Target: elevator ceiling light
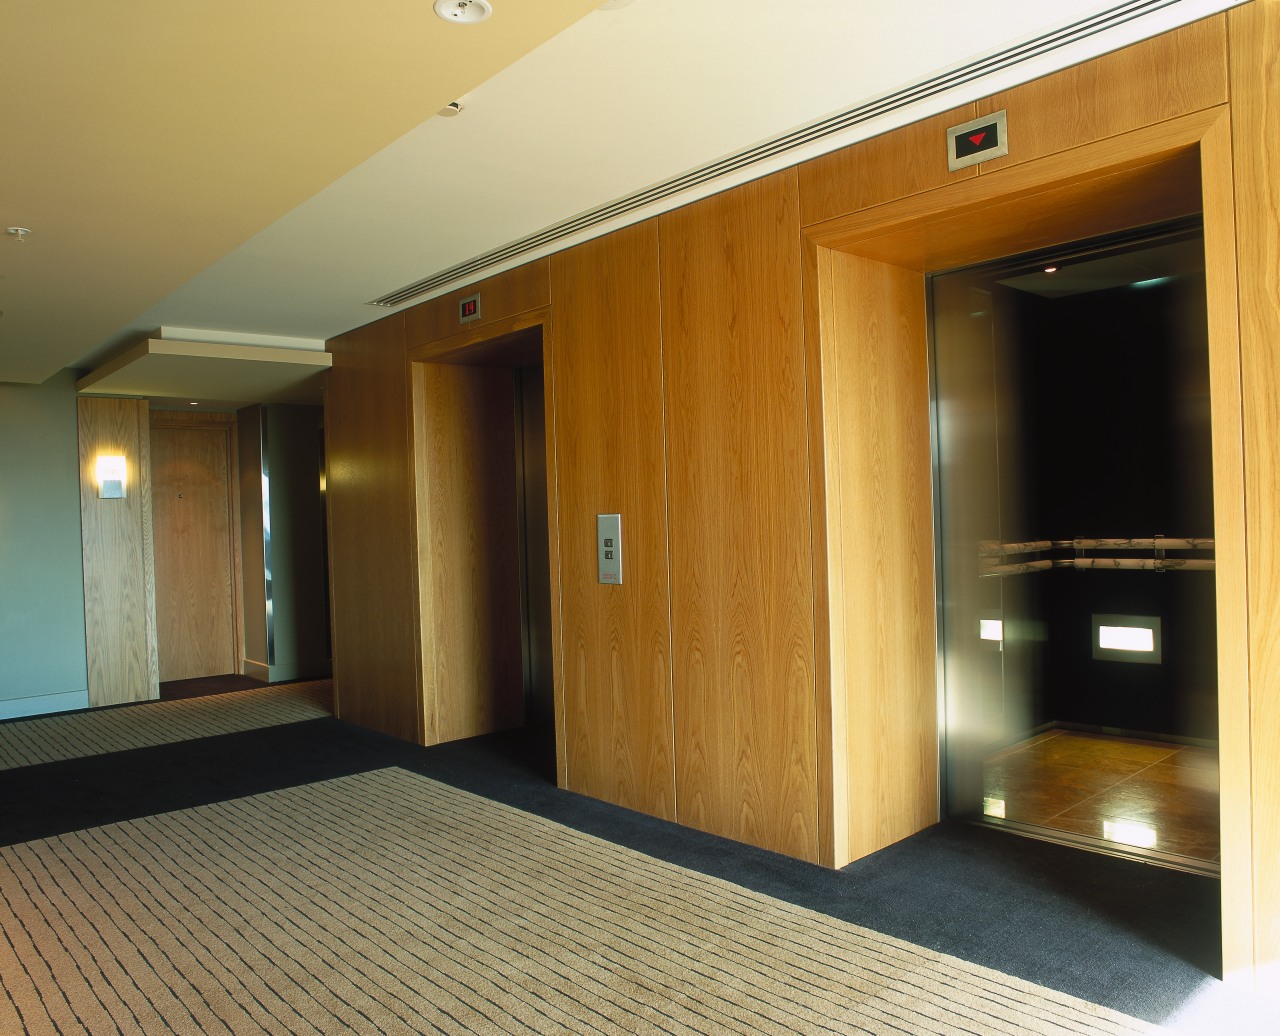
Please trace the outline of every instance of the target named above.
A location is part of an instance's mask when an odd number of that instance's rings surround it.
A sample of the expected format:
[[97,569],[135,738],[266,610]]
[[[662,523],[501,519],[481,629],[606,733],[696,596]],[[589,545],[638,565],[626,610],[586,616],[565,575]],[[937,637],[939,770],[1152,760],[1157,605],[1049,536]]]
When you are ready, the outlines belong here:
[[1052,274],[1058,271],[1058,266],[1049,266],[1044,268],[1044,273],[1048,274]]
[[433,7],[434,12],[441,18],[447,21],[460,24],[474,24],[488,19],[493,12],[488,0],[435,0]]

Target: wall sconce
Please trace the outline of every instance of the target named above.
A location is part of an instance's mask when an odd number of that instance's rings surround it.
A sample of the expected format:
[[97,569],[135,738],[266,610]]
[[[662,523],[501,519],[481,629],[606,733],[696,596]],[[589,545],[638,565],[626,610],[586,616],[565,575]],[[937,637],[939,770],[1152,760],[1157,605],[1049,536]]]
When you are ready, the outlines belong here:
[[126,479],[127,467],[126,458],[122,455],[99,455],[96,460],[95,473],[99,499],[122,499],[126,497]]

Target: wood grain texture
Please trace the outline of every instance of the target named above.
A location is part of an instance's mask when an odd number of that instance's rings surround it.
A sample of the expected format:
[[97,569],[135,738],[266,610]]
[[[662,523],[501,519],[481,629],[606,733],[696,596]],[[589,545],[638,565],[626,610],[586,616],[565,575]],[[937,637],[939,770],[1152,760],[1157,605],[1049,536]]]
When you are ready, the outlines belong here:
[[809,860],[817,860],[816,718],[805,361],[800,315],[801,287],[797,175],[790,169],[663,216],[659,220],[666,408],[678,817],[683,823]]
[[[560,475],[561,579],[564,639],[562,704],[569,789],[667,819],[675,819],[675,770],[671,680],[670,613],[657,223],[649,220],[552,257],[552,296],[558,334],[554,392],[559,420],[555,433]],[[618,586],[598,584],[596,566],[596,514],[622,514],[624,582]]]
[[421,740],[422,700],[419,660],[418,580],[410,444],[410,401],[402,315],[394,315],[328,342],[335,363],[327,378],[325,428],[335,711],[341,719],[405,739]]
[[1193,23],[977,102],[978,115],[1005,109],[1007,113],[1009,155],[979,165],[981,173],[1002,169],[1227,102],[1226,34],[1224,17],[1220,15]]
[[520,556],[519,551],[514,375],[511,369],[415,363],[415,439],[421,590],[423,679],[426,708],[425,743],[443,742],[520,726],[524,717]]
[[[95,707],[159,697],[155,630],[154,574],[151,555],[147,402],[143,400],[83,396],[77,400],[88,687],[89,705]],[[96,458],[102,454],[126,456],[126,498],[113,500],[99,499],[95,475]]]
[[159,661],[161,682],[238,672],[236,588],[239,582],[232,533],[239,520],[232,501],[235,476],[234,426],[229,419],[218,424],[172,426],[153,414],[151,426],[152,489]]
[[1241,369],[1231,131],[1231,118],[1226,113],[1206,135],[1200,154],[1203,167],[1205,273],[1208,322],[1214,494],[1220,779],[1223,975],[1252,977],[1254,959],[1252,790],[1246,501],[1242,428]]
[[[858,252],[897,265],[924,271],[948,268],[1047,244],[1079,239],[1087,235],[1139,224],[1133,220],[1164,219],[1198,210],[1198,167],[1195,156],[1201,139],[1223,114],[1220,106],[1108,139],[1096,145],[1049,156],[923,194],[910,196],[808,228],[805,235],[817,245],[845,250],[856,245]],[[947,234],[940,233],[942,220],[947,220]],[[1136,205],[1142,210],[1136,214],[1125,206]],[[1030,229],[1020,225],[1023,219],[1031,221]],[[994,208],[999,207],[1000,220],[994,218]],[[1071,209],[1057,207],[1069,201]]]
[[1276,516],[1280,508],[1280,278],[1280,74],[1280,1],[1257,0],[1229,13],[1231,63],[1234,182],[1243,398],[1248,574],[1252,821],[1254,953],[1258,988],[1276,995],[1280,987],[1280,804],[1280,545],[1276,532]]
[[[549,261],[543,258],[502,273],[420,304],[404,312],[407,345],[412,348],[461,333],[473,333],[487,325],[549,304]],[[478,292],[480,296],[481,314],[479,319],[466,324],[459,322],[458,300]]]
[[801,213],[802,224],[806,226],[978,175],[976,165],[950,173],[947,161],[947,128],[976,118],[976,105],[967,104],[960,107],[816,158],[799,166]]
[[[827,495],[828,437],[826,423],[827,414],[837,412],[836,380],[824,377],[822,362],[822,316],[831,313],[830,278],[819,278],[820,261],[825,252],[806,238],[803,242],[802,267],[808,415],[810,506],[814,626],[818,817],[818,863],[828,867],[837,867],[837,846],[848,845],[849,817],[847,768],[848,762],[846,672],[846,659],[842,640],[833,636],[833,630],[843,629],[843,593],[832,593],[831,574],[841,572],[843,540],[836,532],[843,522],[839,494]],[[838,455],[838,442],[832,441],[829,448]]]
[[838,800],[846,802],[845,840],[835,844],[835,866],[841,866],[926,827],[938,819],[936,640],[934,601],[932,487],[924,281],[918,273],[826,249],[818,255],[823,395],[824,459],[831,628],[833,717],[845,723],[834,752],[834,779],[846,781]]

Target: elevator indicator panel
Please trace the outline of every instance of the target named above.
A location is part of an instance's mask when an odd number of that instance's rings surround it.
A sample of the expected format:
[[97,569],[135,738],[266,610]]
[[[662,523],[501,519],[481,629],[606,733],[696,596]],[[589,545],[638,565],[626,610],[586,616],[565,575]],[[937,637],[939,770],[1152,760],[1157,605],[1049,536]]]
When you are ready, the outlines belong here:
[[1009,154],[1008,143],[1006,113],[1002,110],[951,128],[947,130],[948,160],[948,169],[952,171]]
[[602,584],[622,584],[622,557],[620,515],[616,514],[597,514],[598,582]]
[[459,323],[466,323],[475,321],[480,318],[480,294],[476,293],[459,300]]

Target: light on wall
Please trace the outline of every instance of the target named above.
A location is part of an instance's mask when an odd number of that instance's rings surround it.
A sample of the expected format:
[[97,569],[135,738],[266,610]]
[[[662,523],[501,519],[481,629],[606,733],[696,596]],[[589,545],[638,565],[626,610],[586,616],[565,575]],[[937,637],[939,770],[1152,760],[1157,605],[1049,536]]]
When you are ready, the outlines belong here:
[[127,466],[126,458],[122,455],[98,455],[95,465],[95,476],[99,499],[122,499],[126,497]]
[[1102,660],[1162,664],[1162,638],[1161,619],[1155,616],[1109,615],[1097,614],[1092,616],[1093,638],[1092,658]]

